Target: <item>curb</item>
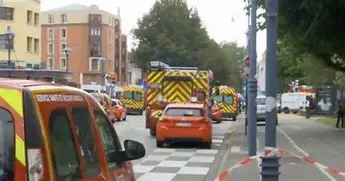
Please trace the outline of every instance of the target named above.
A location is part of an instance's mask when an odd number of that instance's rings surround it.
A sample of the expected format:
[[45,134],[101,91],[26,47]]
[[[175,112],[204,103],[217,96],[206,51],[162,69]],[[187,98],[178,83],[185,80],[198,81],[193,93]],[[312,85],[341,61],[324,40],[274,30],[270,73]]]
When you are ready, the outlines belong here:
[[204,178],[204,181],[211,181],[222,171],[225,164],[229,155],[229,153],[231,146],[232,142],[232,138],[235,134],[236,131],[235,126],[236,125],[232,125],[227,133],[225,133],[225,135],[223,139],[223,142],[210,167],[207,173]]

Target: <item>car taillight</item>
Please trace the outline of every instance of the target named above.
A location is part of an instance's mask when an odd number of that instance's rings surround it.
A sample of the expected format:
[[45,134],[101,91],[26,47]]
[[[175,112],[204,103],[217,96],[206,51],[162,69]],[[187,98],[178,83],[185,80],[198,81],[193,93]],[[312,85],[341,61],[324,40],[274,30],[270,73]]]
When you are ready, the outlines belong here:
[[43,179],[43,170],[42,155],[40,149],[29,149],[27,150],[28,160],[28,167],[29,177],[29,181],[39,181]]

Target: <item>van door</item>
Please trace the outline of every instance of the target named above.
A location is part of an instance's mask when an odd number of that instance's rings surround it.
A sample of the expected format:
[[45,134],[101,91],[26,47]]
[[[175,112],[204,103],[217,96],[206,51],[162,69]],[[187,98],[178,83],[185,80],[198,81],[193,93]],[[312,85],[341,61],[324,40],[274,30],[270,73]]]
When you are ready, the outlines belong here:
[[128,163],[120,163],[112,162],[112,157],[116,156],[116,153],[122,150],[121,144],[115,130],[110,121],[108,117],[100,107],[92,100],[90,100],[90,105],[93,111],[94,115],[97,125],[97,129],[101,137],[103,144],[103,151],[105,155],[107,162],[106,166],[108,171],[108,175],[107,176],[109,180],[120,181],[130,181],[135,180],[133,171],[131,167],[129,167]]
[[102,157],[100,145],[97,145],[95,140],[97,137],[95,127],[92,121],[88,105],[83,96],[76,94],[70,94],[66,92],[40,92],[40,94],[35,94],[34,98],[37,103],[41,121],[42,121],[46,129],[44,130],[48,144],[47,146],[48,153],[45,154],[49,163],[49,172],[55,177],[53,180],[61,180],[102,181],[106,180],[105,175],[105,169],[101,167],[100,161]]

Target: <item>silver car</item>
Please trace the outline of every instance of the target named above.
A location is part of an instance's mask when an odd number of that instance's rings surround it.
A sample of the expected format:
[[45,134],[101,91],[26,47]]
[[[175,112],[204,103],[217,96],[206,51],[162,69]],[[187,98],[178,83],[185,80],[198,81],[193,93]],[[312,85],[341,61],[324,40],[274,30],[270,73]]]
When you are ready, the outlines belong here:
[[265,111],[266,113],[265,107],[266,109],[265,101],[266,97],[263,95],[258,95],[256,100],[257,104],[257,119],[258,123],[260,121],[265,121]]

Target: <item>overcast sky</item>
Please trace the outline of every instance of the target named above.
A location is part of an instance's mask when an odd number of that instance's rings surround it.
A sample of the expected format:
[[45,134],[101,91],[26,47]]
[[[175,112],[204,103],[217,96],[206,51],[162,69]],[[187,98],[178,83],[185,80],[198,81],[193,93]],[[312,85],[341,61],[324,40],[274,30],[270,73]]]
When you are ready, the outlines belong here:
[[[206,27],[211,38],[214,38],[217,42],[226,41],[236,41],[239,45],[244,46],[246,42],[246,37],[245,33],[247,29],[247,22],[244,10],[243,11],[244,4],[243,0],[188,0],[189,5],[197,8],[203,23]],[[137,19],[141,17],[150,10],[155,0],[43,0],[42,7],[42,11],[43,11],[59,7],[74,3],[79,3],[85,5],[89,5],[96,4],[102,9],[115,14],[117,11],[117,7],[120,7],[122,23],[122,31],[129,35],[132,28],[136,27]],[[257,45],[258,59],[261,59],[261,55],[265,49],[266,43],[265,44],[266,39],[265,32],[259,32],[257,36]],[[129,41],[133,42],[131,35]],[[129,48],[133,47],[130,42]]]

